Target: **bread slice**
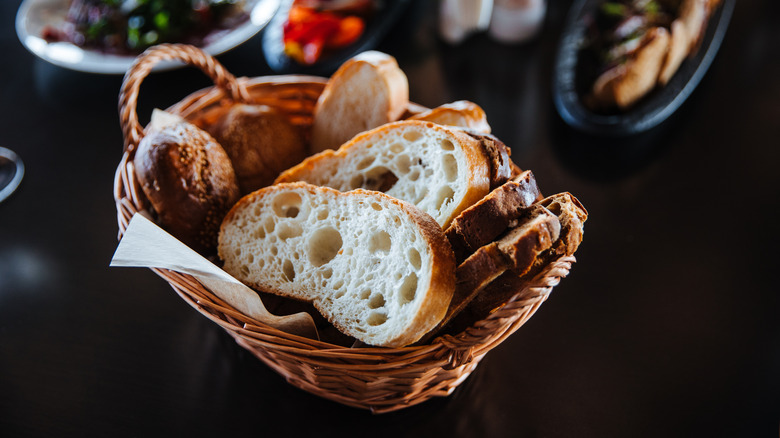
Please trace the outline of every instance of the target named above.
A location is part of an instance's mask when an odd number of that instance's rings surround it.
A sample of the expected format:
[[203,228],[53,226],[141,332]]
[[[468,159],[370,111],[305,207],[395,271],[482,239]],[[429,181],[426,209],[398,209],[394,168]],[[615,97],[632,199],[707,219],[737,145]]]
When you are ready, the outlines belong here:
[[514,170],[514,164],[511,159],[511,150],[500,140],[496,137],[490,134],[483,134],[468,130],[464,130],[467,134],[479,141],[482,148],[483,153],[488,161],[490,169],[490,173],[489,177],[491,190],[505,183],[512,178]]
[[398,347],[415,342],[443,318],[454,291],[455,267],[452,252],[438,224],[429,216],[410,204],[377,192],[357,190],[346,193],[302,183],[276,185],[259,190],[241,199],[226,216],[219,234],[219,255],[227,272],[246,284],[263,291],[312,303],[337,329],[367,344],[381,346]]
[[409,119],[415,120],[430,121],[439,124],[464,128],[478,133],[487,134],[491,134],[491,128],[487,120],[486,114],[480,106],[470,101],[465,100],[461,100],[446,104],[412,115]]
[[317,102],[314,111],[311,144],[311,152],[315,153],[330,149],[335,149],[359,133],[399,119],[406,109],[409,98],[408,79],[392,56],[376,51],[366,51],[348,60],[331,76]]
[[554,244],[550,250],[552,257],[556,258],[563,255],[573,255],[583,240],[584,232],[584,224],[588,216],[588,212],[582,204],[575,196],[568,192],[562,192],[545,198],[539,201],[539,204],[545,207],[558,217],[561,224],[561,230],[560,237]]
[[432,335],[445,326],[474,300],[486,286],[507,271],[522,272],[529,270],[539,255],[550,247],[559,238],[560,226],[558,218],[552,213],[540,205],[534,205],[526,211],[519,225],[508,232],[498,240],[480,248],[458,266],[456,273],[457,282],[454,296],[444,318]]
[[482,199],[464,211],[452,221],[445,234],[452,246],[458,263],[464,260],[480,247],[488,244],[507,230],[512,222],[517,220],[528,207],[542,198],[533,174],[530,170],[526,170],[508,182],[495,189]]
[[627,109],[655,88],[669,48],[670,40],[669,31],[662,27],[653,27],[647,31],[640,42],[640,46],[626,63],[617,66],[602,74],[594,83],[591,104],[603,108],[616,107],[620,109]]
[[578,199],[568,192],[563,192],[545,198],[536,204],[544,207],[557,216],[560,224],[559,238],[547,249],[538,254],[530,267],[524,270],[518,269],[507,270],[487,285],[471,302],[462,314],[465,321],[474,321],[481,320],[493,310],[504,303],[521,290],[538,274],[550,263],[563,256],[570,256],[574,254],[582,241],[584,232],[584,224],[587,219],[588,213]]
[[681,19],[676,19],[671,23],[670,30],[670,37],[669,50],[664,61],[663,66],[659,74],[658,80],[660,85],[665,86],[671,79],[677,71],[682,63],[690,53],[690,37],[684,23]]
[[444,228],[463,210],[479,200],[489,192],[490,182],[490,165],[479,142],[461,130],[432,123],[412,120],[391,123],[359,135],[335,151],[326,151],[308,158],[298,165],[282,173],[275,182],[303,181],[344,191],[360,188],[384,192],[399,199],[412,203],[430,215]]

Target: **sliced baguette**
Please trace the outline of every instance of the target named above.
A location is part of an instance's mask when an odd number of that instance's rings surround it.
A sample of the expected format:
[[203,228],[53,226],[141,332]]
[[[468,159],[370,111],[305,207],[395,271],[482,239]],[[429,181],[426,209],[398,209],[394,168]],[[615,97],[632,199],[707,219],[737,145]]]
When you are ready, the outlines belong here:
[[298,165],[282,173],[277,179],[276,183],[300,181],[344,191],[360,188],[385,192],[389,195],[414,204],[430,215],[444,228],[462,211],[486,195],[490,187],[490,164],[479,141],[460,130],[428,122],[411,120],[391,123],[359,135],[335,151],[329,150],[308,158]]
[[558,218],[552,213],[540,205],[534,205],[527,210],[518,225],[499,239],[480,248],[457,267],[456,275],[457,282],[454,296],[444,318],[432,335],[445,326],[460,313],[493,281],[507,271],[524,272],[530,269],[539,255],[550,247],[559,238],[560,226]]
[[219,254],[225,270],[244,283],[262,291],[310,302],[340,331],[370,345],[398,347],[415,342],[443,318],[453,294],[455,279],[454,256],[437,222],[412,205],[380,193],[358,190],[347,193],[302,183],[276,185],[259,190],[241,199],[226,216],[219,234]]
[[407,107],[409,98],[408,79],[392,56],[376,51],[366,51],[348,60],[335,72],[326,85],[316,104],[314,111],[311,142],[311,152],[315,153],[330,149],[335,149],[359,133],[399,119]]
[[464,100],[460,100],[433,108],[413,115],[408,119],[415,120],[430,121],[439,124],[464,128],[478,133],[487,134],[491,134],[491,128],[487,120],[486,114],[480,106],[470,101]]
[[560,224],[560,231],[558,239],[547,249],[538,254],[530,267],[525,270],[514,269],[506,271],[484,288],[468,306],[467,310],[462,314],[465,321],[472,321],[481,320],[493,310],[504,303],[527,286],[528,282],[543,270],[548,264],[561,257],[573,255],[582,241],[584,232],[584,226],[588,213],[578,199],[568,192],[553,195],[543,199],[536,204],[543,206],[558,217]]
[[512,178],[514,170],[514,164],[511,159],[511,150],[501,141],[495,136],[488,134],[481,134],[473,131],[465,130],[467,134],[479,141],[484,155],[489,164],[490,172],[489,178],[491,190],[505,183]]
[[527,170],[501,186],[495,189],[478,202],[462,212],[452,222],[445,233],[452,246],[458,263],[464,260],[479,248],[490,243],[509,228],[511,223],[519,218],[525,209],[542,198],[532,171]]

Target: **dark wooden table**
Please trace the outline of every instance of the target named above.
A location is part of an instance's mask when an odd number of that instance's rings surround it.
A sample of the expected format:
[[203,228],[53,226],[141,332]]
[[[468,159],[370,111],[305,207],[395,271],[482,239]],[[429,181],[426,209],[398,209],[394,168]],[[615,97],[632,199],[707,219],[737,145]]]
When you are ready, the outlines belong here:
[[[107,267],[118,241],[111,182],[123,148],[116,107],[121,77],[79,73],[52,66],[30,55],[17,40],[13,24],[19,0],[0,1],[0,46],[4,48],[0,71],[0,145],[16,150],[28,169],[19,190],[0,206],[0,436],[431,436],[496,437],[777,436],[780,418],[780,301],[777,282],[780,215],[780,3],[774,0],[740,0],[719,55],[696,92],[668,122],[650,133],[619,141],[589,138],[570,130],[555,113],[551,97],[552,64],[569,1],[552,0],[543,32],[534,43],[513,46],[497,44],[481,34],[456,47],[445,45],[436,35],[436,2],[417,2],[378,48],[394,55],[409,77],[412,100],[430,106],[458,99],[473,99],[488,112],[494,133],[510,145],[518,165],[533,170],[544,192],[572,191],[591,212],[576,266],[531,321],[490,354],[454,395],[383,416],[337,405],[294,388],[239,346],[225,333],[187,305],[150,270]],[[200,72],[190,69],[152,75],[141,88],[141,119],[210,83]],[[257,76],[270,73],[262,58],[259,36],[219,59],[236,75]]]

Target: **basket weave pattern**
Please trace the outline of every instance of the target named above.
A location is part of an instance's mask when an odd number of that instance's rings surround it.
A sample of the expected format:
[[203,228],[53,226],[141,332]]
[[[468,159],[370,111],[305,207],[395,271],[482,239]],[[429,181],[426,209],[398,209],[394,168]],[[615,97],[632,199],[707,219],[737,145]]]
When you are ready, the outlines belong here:
[[[427,344],[392,349],[375,347],[349,348],[285,333],[245,316],[217,297],[191,276],[164,269],[152,270],[167,281],[180,297],[200,313],[223,328],[241,345],[296,387],[325,398],[350,406],[367,409],[376,413],[392,411],[417,404],[433,397],[449,395],[476,367],[485,354],[505,340],[534,314],[560,280],[568,274],[574,257],[562,257],[549,265],[506,303],[483,320],[476,322],[462,333],[437,337]],[[225,101],[266,104],[286,114],[292,123],[307,131],[311,124],[314,105],[325,84],[326,79],[307,76],[273,76],[253,78],[236,78],[210,56],[191,46],[177,45],[161,45],[150,49],[140,56],[125,76],[120,95],[119,112],[124,138],[124,154],[116,172],[114,188],[120,239],[134,214],[140,212],[153,213],[135,175],[133,155],[144,133],[137,116],[137,101],[140,85],[158,61],[175,60],[198,67],[214,81],[215,86],[191,94],[167,110],[190,120],[202,117]]]

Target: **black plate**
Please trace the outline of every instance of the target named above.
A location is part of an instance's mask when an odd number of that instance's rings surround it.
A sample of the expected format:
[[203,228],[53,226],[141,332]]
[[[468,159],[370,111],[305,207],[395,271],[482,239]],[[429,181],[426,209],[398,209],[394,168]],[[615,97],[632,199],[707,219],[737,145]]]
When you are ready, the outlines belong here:
[[276,14],[268,24],[263,35],[262,45],[265,58],[270,68],[279,74],[289,74],[293,73],[328,76],[334,72],[343,62],[361,52],[374,48],[388,32],[398,19],[408,4],[410,0],[386,0],[382,1],[372,17],[368,19],[363,35],[353,44],[345,48],[332,53],[323,54],[322,58],[312,66],[303,66],[285,55],[283,41],[283,26],[287,19],[293,0],[284,0]]
[[666,86],[656,89],[631,108],[622,113],[605,115],[592,112],[583,105],[576,86],[578,54],[586,31],[585,17],[594,11],[604,0],[579,0],[570,11],[556,58],[553,85],[553,95],[555,106],[565,122],[574,128],[596,135],[621,136],[636,134],[649,130],[665,120],[676,111],[694,90],[711,64],[722,42],[737,0],[724,0],[709,20],[704,38],[700,47],[693,57],[686,59]]

